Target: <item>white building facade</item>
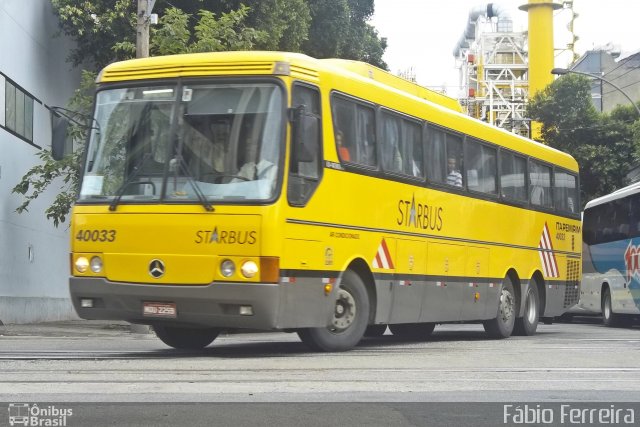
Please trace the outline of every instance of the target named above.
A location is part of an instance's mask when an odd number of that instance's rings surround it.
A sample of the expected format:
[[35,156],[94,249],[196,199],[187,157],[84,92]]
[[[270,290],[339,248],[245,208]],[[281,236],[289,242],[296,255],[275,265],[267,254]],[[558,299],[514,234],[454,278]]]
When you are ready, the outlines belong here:
[[0,0],[0,323],[28,323],[76,318],[68,294],[69,256],[69,223],[63,223],[57,228],[45,217],[44,210],[51,204],[59,187],[53,186],[30,205],[29,212],[20,214],[14,212],[23,200],[11,191],[25,173],[39,161],[37,154],[41,149],[50,149],[51,124],[49,110],[50,106],[66,106],[80,80],[80,71],[65,61],[74,42],[63,36],[58,36],[58,20],[53,11],[49,0]]

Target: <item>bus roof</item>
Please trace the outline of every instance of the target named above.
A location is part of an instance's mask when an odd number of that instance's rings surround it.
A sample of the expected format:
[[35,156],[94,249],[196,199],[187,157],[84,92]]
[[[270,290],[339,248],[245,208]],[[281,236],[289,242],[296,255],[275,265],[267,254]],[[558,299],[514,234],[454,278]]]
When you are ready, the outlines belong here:
[[339,59],[316,59],[300,53],[261,51],[236,51],[232,52],[197,53],[143,58],[119,62],[108,65],[99,74],[97,82],[104,83],[134,80],[209,76],[286,75],[312,82],[320,82],[320,75],[329,75],[350,85],[359,85],[363,93],[368,93],[367,89],[372,84],[380,89],[381,99],[390,100],[389,94],[393,94],[397,98],[417,100],[431,107],[430,113],[435,117],[427,119],[423,113],[422,118],[459,132],[463,126],[466,133],[477,138],[495,142],[513,150],[545,160],[553,159],[552,163],[573,171],[578,171],[578,165],[570,155],[537,142],[488,124],[464,114],[457,100],[394,75],[384,70],[362,62]]
[[640,182],[636,182],[627,186],[614,191],[608,194],[592,200],[585,205],[585,209],[586,209],[609,202],[615,200],[620,199],[635,193],[640,193]]
[[352,72],[446,107],[462,113],[462,108],[456,99],[424,87],[364,62],[340,59],[328,59],[318,60],[303,54],[283,52],[255,51],[237,51],[232,52],[200,53],[152,57],[119,62],[111,64],[104,68],[98,79],[98,83],[134,79],[145,79],[150,78],[212,75],[225,74],[283,74],[284,70],[276,68],[277,64],[287,63],[291,74],[302,72],[316,78],[326,65]]
[[320,60],[321,62],[330,64],[339,68],[353,72],[367,78],[375,80],[383,84],[432,102],[458,112],[463,112],[461,105],[456,99],[424,87],[398,76],[392,74],[379,68],[363,62],[350,60],[332,58]]

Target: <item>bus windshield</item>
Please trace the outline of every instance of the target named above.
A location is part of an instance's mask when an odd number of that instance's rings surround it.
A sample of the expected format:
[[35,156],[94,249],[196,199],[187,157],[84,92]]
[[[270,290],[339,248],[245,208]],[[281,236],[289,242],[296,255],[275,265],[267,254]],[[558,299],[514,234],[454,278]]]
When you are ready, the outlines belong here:
[[210,83],[165,85],[106,89],[98,92],[96,100],[95,124],[90,138],[79,201],[90,202],[112,200],[116,203],[205,201],[220,202],[267,200],[274,198],[278,180],[284,121],[284,99],[281,88],[273,83]]

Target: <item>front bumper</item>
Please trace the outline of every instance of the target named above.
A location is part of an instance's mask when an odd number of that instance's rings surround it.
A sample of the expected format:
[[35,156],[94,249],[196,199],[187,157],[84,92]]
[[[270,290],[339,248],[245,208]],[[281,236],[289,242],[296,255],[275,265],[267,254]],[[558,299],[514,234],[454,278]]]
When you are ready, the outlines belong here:
[[[84,278],[72,277],[69,282],[72,302],[76,311],[82,319],[122,320],[140,324],[169,323],[176,325],[230,328],[246,328],[268,330],[278,329],[278,315],[280,307],[280,289],[278,284],[252,283],[214,283],[202,286],[134,284],[112,282],[102,278]],[[172,319],[143,316],[143,302],[159,302],[176,303],[177,317]],[[81,298],[93,298],[94,308],[81,307]],[[249,316],[240,314],[240,306],[252,306],[253,314]]]

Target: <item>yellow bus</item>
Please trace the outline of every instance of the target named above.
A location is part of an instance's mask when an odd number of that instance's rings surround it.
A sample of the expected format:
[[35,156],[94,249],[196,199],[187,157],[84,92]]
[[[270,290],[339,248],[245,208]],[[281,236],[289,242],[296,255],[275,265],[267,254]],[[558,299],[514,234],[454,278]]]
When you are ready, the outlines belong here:
[[70,295],[81,318],[122,320],[152,326],[161,341],[174,348],[204,348],[222,331],[242,329],[297,332],[304,343],[321,352],[352,349],[364,337],[390,333],[409,339],[427,338],[437,324],[452,322],[481,322],[490,337],[534,334],[539,320],[557,316],[576,303],[579,293],[581,243],[577,163],[569,155],[465,116],[456,101],[363,63],[335,59],[317,60],[301,54],[274,52],[224,52],[155,57],[111,64],[99,73],[92,130],[87,145],[80,192],[72,213]]

